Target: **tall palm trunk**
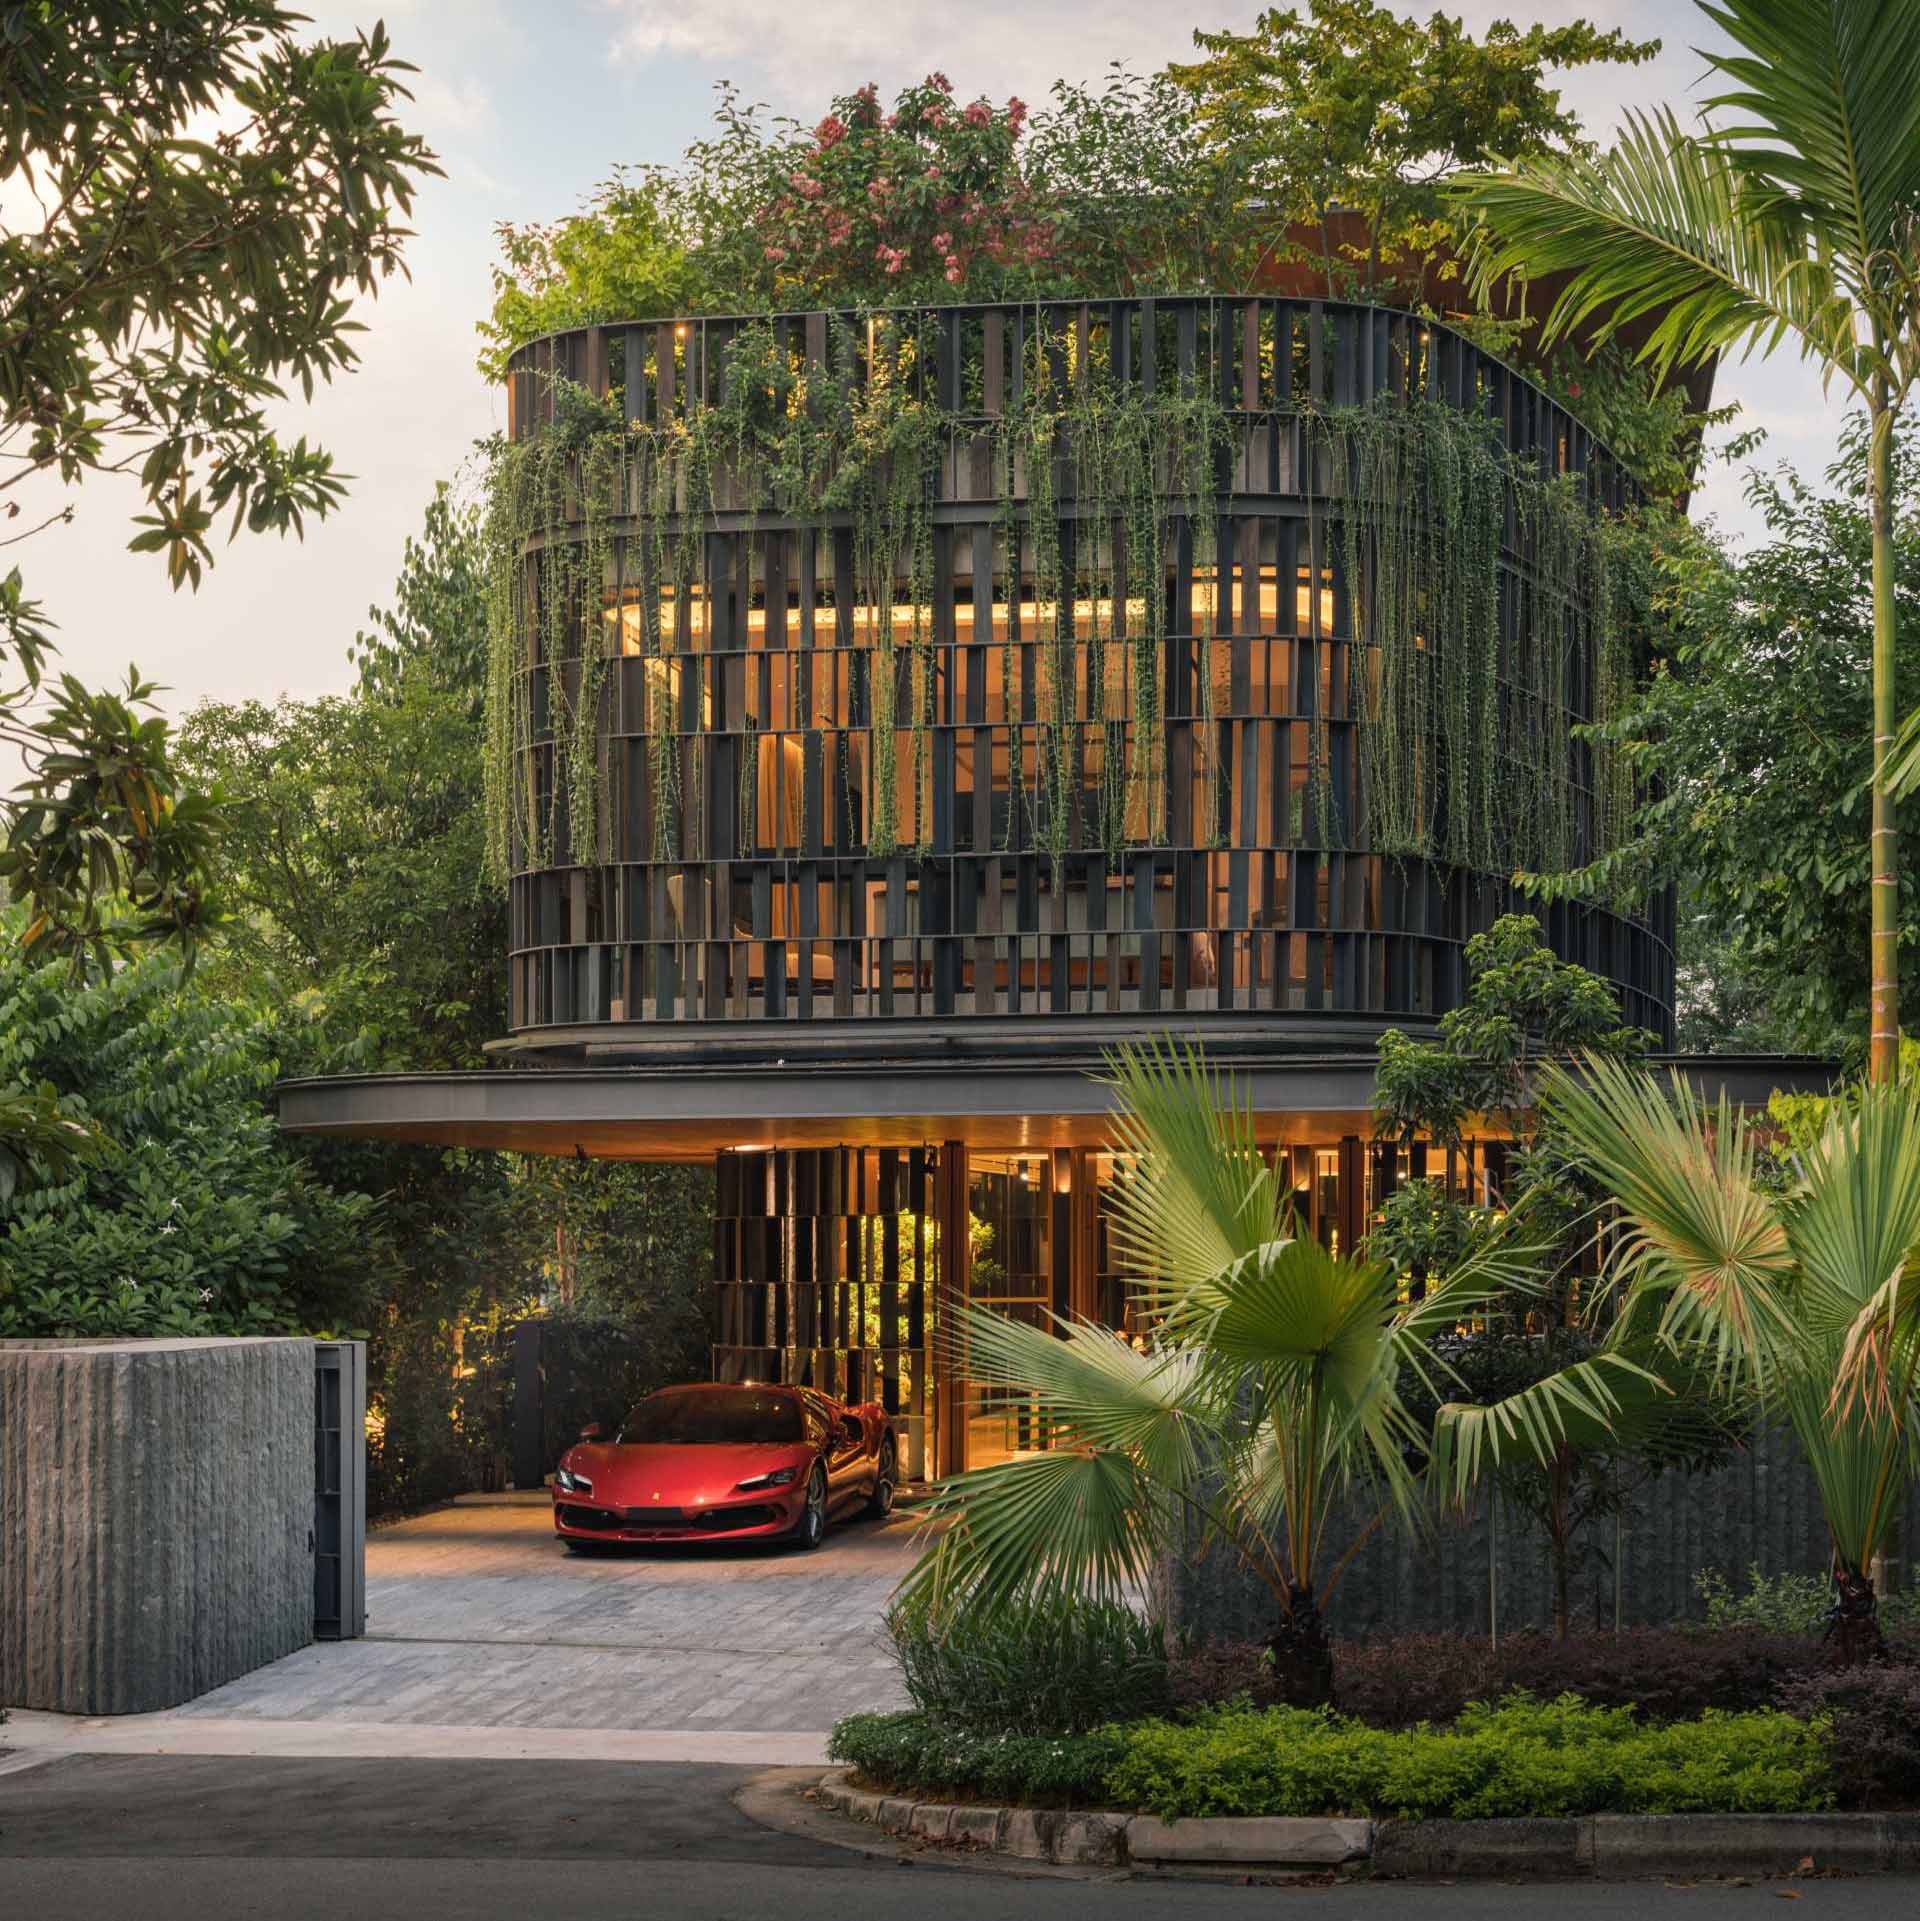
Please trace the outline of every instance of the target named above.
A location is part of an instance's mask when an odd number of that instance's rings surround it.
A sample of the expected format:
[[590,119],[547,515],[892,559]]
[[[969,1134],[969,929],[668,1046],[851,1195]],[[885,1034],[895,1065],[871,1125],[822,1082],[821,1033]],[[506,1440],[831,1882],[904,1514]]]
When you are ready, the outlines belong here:
[[1268,1644],[1277,1692],[1289,1705],[1310,1707],[1334,1704],[1334,1669],[1331,1645],[1312,1582],[1291,1584],[1288,1605]]
[[1892,417],[1883,376],[1874,382],[1870,412],[1869,483],[1873,596],[1873,763],[1871,849],[1871,1020],[1870,1079],[1890,1083],[1897,1074],[1900,1031],[1898,1002],[1899,880],[1895,809],[1886,778],[1896,724],[1894,564],[1892,522]]
[[1887,1651],[1877,1614],[1877,1599],[1871,1568],[1853,1569],[1836,1553],[1833,1572],[1835,1595],[1827,1633],[1832,1644],[1831,1657],[1834,1666],[1844,1668],[1882,1659]]

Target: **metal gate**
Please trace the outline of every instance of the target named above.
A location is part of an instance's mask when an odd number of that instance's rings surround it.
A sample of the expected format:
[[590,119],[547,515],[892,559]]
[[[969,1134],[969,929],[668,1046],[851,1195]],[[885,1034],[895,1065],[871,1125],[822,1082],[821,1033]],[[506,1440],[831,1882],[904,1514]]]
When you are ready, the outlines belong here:
[[366,1351],[363,1341],[316,1341],[315,1410],[314,1633],[317,1639],[357,1638],[365,1633],[365,1543],[366,1465],[365,1449]]

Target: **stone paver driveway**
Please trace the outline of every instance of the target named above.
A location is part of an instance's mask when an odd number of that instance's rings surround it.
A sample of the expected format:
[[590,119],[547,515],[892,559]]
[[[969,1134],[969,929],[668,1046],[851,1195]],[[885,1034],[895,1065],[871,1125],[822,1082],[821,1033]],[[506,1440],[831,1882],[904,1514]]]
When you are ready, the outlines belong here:
[[315,1646],[210,1693],[180,1712],[189,1716],[489,1727],[744,1731],[823,1731],[844,1713],[903,1704],[896,1671],[880,1641],[879,1624],[887,1599],[915,1557],[912,1518],[842,1524],[815,1553],[701,1547],[636,1550],[615,1557],[575,1558],[555,1541],[545,1496],[471,1501],[377,1531],[368,1536],[368,1638]]

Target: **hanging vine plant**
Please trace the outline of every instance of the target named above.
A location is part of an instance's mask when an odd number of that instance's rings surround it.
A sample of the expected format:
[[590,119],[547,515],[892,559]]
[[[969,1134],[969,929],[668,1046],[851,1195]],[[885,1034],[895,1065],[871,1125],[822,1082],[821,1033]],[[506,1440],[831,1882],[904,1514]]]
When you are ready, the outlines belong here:
[[[670,420],[643,423],[563,382],[535,432],[494,446],[487,518],[490,650],[486,727],[490,854],[495,870],[604,859],[604,740],[609,656],[637,652],[654,859],[700,858],[707,655],[699,630],[734,584],[704,578],[717,514],[743,516],[751,556],[760,515],[847,534],[854,604],[832,612],[857,649],[851,689],[865,737],[865,773],[843,763],[852,837],[874,858],[933,851],[932,737],[939,680],[934,634],[934,523],[947,461],[979,447],[993,473],[992,599],[1006,610],[999,646],[1009,790],[1003,846],[1035,848],[1057,865],[1076,844],[1115,858],[1170,837],[1166,688],[1188,688],[1195,751],[1193,844],[1219,845],[1227,816],[1216,669],[1231,557],[1221,550],[1222,489],[1247,432],[1270,421],[1227,411],[1204,378],[1142,395],[1036,319],[1013,400],[992,419],[932,402],[932,314],[833,322],[823,357],[762,322],[731,335],[723,362]],[[1493,873],[1591,859],[1626,835],[1635,800],[1634,768],[1602,735],[1633,687],[1649,598],[1645,561],[1626,527],[1508,453],[1485,418],[1422,399],[1357,408],[1287,410],[1307,511],[1310,610],[1335,559],[1357,645],[1343,713],[1329,714],[1324,689],[1295,693],[1309,714],[1308,839],[1335,848],[1356,837],[1332,775],[1331,723],[1353,720],[1367,847]],[[735,798],[745,834],[755,831],[761,716],[749,706]],[[1192,603],[1172,604],[1183,546]]]

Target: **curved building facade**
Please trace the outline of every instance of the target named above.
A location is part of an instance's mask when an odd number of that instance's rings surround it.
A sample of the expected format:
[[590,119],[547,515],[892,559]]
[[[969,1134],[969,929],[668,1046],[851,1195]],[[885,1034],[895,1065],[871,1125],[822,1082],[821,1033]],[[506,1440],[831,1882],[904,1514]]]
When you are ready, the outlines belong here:
[[[514,657],[511,1028],[521,1046],[568,1051],[698,1026],[780,1031],[778,1048],[831,1052],[848,1028],[981,1022],[1094,1034],[1118,1020],[1254,1018],[1308,1038],[1328,1016],[1365,1024],[1428,1022],[1459,1001],[1463,942],[1513,905],[1516,868],[1578,865],[1603,851],[1624,778],[1573,733],[1617,698],[1641,639],[1617,621],[1598,532],[1625,486],[1606,452],[1540,391],[1445,328],[1384,310],[1312,302],[1163,300],[1045,308],[943,309],[875,322],[825,315],[581,330],[523,351],[512,375],[512,436],[525,446],[563,433],[570,385],[605,398],[601,460],[576,447],[563,478],[522,479],[521,572],[503,642]],[[1666,902],[1630,912],[1578,907],[1548,917],[1554,947],[1614,981],[1633,1020],[1670,1033],[1673,960]],[[824,476],[803,499],[764,469],[791,457],[780,409],[816,414]],[[894,436],[877,462],[859,446],[864,433]]]

